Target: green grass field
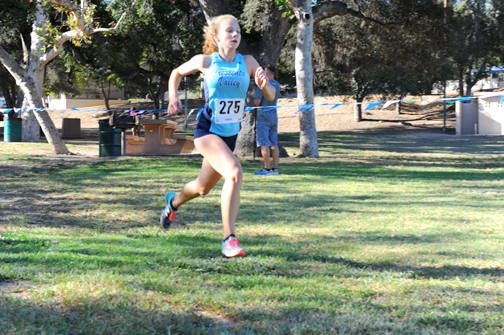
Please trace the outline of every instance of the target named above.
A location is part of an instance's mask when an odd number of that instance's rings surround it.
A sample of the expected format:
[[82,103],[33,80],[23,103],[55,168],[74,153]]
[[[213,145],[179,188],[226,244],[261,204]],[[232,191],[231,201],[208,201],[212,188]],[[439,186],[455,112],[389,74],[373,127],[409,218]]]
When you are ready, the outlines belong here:
[[[0,155],[0,334],[502,334],[504,330],[504,137],[408,136],[321,133],[319,138],[320,160],[296,156],[281,160],[279,176],[253,176],[263,163],[242,159],[245,176],[236,235],[249,256],[237,260],[221,257],[220,182],[210,194],[180,208],[177,221],[170,230],[161,230],[158,222],[167,190],[178,190],[199,173],[200,158],[138,158],[83,162],[24,155]],[[294,152],[297,134],[281,134],[281,143]]]

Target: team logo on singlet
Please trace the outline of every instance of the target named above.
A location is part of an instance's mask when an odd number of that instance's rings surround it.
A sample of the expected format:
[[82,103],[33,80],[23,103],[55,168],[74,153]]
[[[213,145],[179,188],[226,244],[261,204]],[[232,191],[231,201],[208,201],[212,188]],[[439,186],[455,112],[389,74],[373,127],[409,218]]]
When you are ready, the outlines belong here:
[[245,71],[239,70],[219,69],[215,69],[213,74],[217,79],[216,81],[219,86],[228,86],[233,87],[238,89],[242,83],[238,80],[234,78],[236,77],[248,77],[248,75]]

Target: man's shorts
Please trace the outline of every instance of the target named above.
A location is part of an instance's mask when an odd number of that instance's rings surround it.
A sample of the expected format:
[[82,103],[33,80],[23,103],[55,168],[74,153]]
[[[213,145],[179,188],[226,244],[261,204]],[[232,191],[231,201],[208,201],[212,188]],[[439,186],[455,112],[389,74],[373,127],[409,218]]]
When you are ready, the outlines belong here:
[[257,121],[257,146],[278,146],[278,121]]

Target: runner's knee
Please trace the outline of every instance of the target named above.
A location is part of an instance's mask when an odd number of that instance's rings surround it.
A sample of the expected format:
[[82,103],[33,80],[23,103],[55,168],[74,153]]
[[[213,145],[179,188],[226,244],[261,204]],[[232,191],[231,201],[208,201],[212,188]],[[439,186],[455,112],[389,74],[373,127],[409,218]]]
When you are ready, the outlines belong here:
[[198,184],[197,187],[197,191],[200,196],[202,196],[206,195],[210,192],[213,187],[208,186],[210,185]]
[[234,166],[226,177],[225,175],[226,180],[229,180],[236,184],[241,184],[243,180],[243,172],[240,166],[235,166],[235,168]]

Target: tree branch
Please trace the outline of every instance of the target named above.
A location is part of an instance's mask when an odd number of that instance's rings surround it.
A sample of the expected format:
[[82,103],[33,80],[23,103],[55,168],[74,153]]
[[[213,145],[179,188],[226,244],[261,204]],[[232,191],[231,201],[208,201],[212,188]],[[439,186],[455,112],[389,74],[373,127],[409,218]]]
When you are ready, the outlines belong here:
[[79,36],[79,31],[73,30],[72,31],[68,31],[62,34],[55,42],[53,47],[47,52],[42,56],[38,59],[40,59],[40,63],[44,66],[60,54],[62,53],[63,49],[63,44],[68,41]]
[[79,11],[80,9],[80,7],[74,4],[76,3],[71,1],[65,0],[46,0],[56,5],[69,7],[72,11]]
[[12,58],[9,54],[4,48],[0,46],[0,61],[9,72],[16,80],[16,82],[20,82],[21,80],[25,75],[25,71],[14,58]]
[[210,22],[211,18],[222,14],[227,13],[226,10],[227,6],[225,2],[221,0],[216,1],[200,0],[199,1],[199,3],[208,24]]
[[[86,26],[83,14],[85,8],[81,8],[66,0],[47,0],[55,5],[68,6],[72,10],[72,14],[75,15],[77,28],[62,34],[57,38],[52,49],[50,50],[40,58],[41,65],[45,65],[60,54],[63,50],[62,46],[66,42],[72,39],[82,36],[90,35],[95,33],[106,32],[112,33],[116,32],[120,24],[127,13],[127,11],[123,12],[120,18],[114,27],[110,28],[95,28]],[[131,7],[135,6],[138,0],[134,0]]]
[[[127,12],[128,11],[123,12],[123,13],[115,26],[116,27],[111,28],[109,31],[113,33],[114,32],[117,30],[120,24],[125,16]],[[130,7],[134,7],[138,1],[139,0],[134,0],[134,1],[130,6]],[[96,31],[107,31],[105,30],[101,30],[106,28],[99,28],[101,29],[96,29]]]
[[20,30],[16,28],[16,29],[19,33],[22,46],[23,52],[23,60],[25,64],[27,64],[29,60],[29,51],[27,46],[23,35]]
[[339,1],[331,1],[329,2],[324,2],[320,4],[313,7],[312,10],[312,14],[314,18],[314,27],[316,27],[320,21],[330,18],[334,16],[342,16],[347,14],[348,9],[347,4]]
[[402,22],[393,22],[385,23],[375,19],[367,16],[359,10],[355,10],[348,7],[346,3],[338,1],[331,1],[327,2],[324,2],[320,4],[313,7],[312,12],[314,19],[314,28],[323,20],[336,16],[350,15],[360,19],[367,23],[373,23],[378,24],[383,26],[386,25],[398,24]]
[[[387,24],[367,16],[361,12],[350,8],[347,9],[347,14],[358,18],[363,20],[366,23],[375,23],[383,26]],[[393,24],[392,23],[388,23],[389,24],[391,24]],[[398,24],[397,23],[393,23],[394,24]]]

